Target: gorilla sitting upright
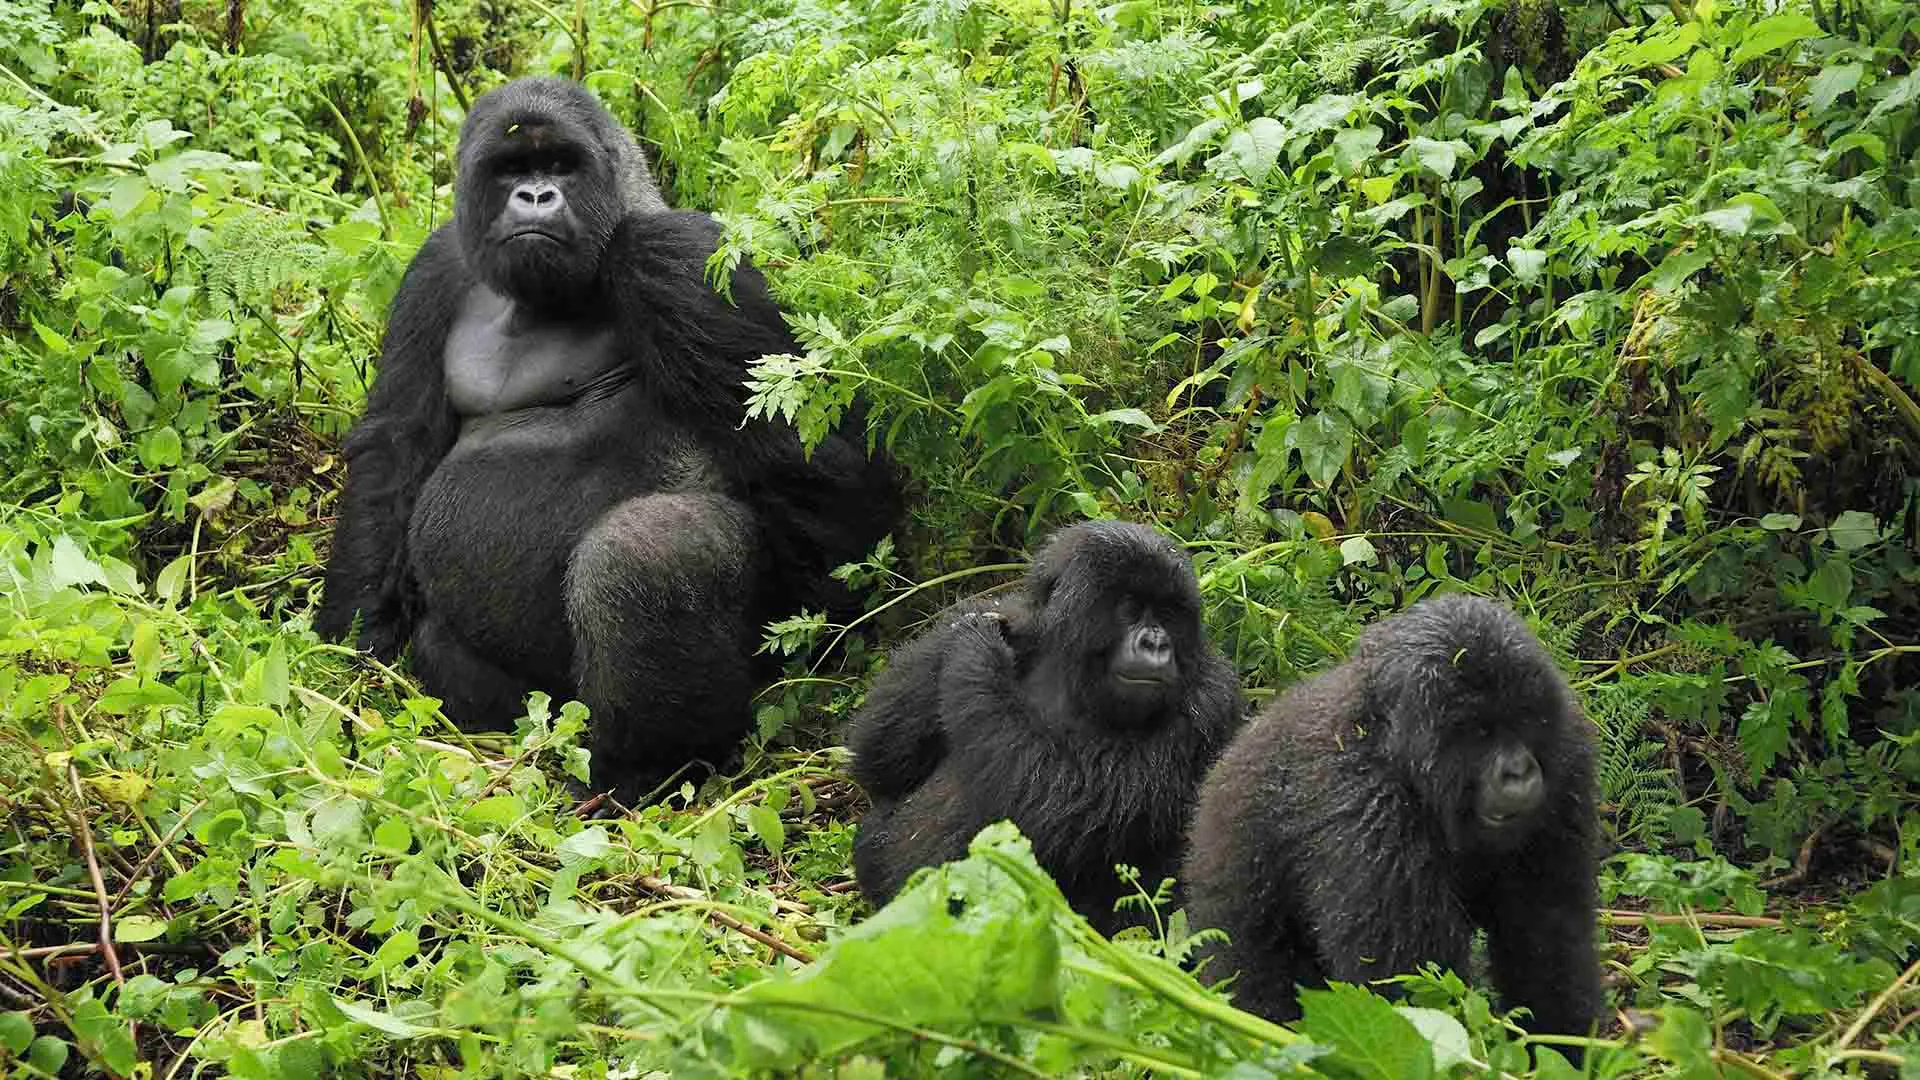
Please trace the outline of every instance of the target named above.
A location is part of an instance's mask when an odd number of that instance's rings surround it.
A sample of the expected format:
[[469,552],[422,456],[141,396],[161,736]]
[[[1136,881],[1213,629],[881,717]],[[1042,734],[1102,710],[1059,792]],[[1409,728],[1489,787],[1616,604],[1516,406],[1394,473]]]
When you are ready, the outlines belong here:
[[876,905],[886,903],[916,869],[961,857],[980,828],[1005,817],[1021,829],[1073,908],[1106,933],[1138,920],[1115,912],[1116,900],[1133,891],[1114,872],[1119,862],[1137,867],[1149,892],[1175,870],[1199,783],[1242,721],[1242,700],[1232,668],[1205,636],[1196,577],[1187,556],[1153,528],[1115,522],[1088,522],[1059,531],[1037,556],[1019,594],[999,603],[971,599],[947,611],[937,627],[895,652],[849,729],[854,775],[873,801],[855,839],[854,862],[859,887]]
[[806,455],[787,424],[743,421],[748,365],[767,354],[799,351],[759,273],[743,263],[732,276],[730,304],[703,277],[720,232],[708,215],[666,208],[632,139],[584,88],[555,78],[513,82],[477,100],[461,132],[454,219],[433,233],[411,264],[394,301],[378,378],[344,448],[350,468],[316,629],[338,639],[359,619],[361,648],[389,659],[411,642],[417,674],[463,727],[502,727],[520,714],[525,693],[537,687],[582,700],[592,709],[592,786],[631,802],[692,761],[714,762],[736,746],[749,724],[756,628],[786,610],[844,605],[828,571],[866,552],[896,521],[901,501],[890,462],[837,433]]

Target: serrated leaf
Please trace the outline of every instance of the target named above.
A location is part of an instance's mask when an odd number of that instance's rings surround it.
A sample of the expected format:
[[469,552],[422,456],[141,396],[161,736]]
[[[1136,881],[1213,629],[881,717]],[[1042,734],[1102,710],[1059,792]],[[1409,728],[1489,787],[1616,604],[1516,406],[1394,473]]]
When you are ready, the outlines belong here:
[[276,638],[269,649],[261,673],[261,693],[264,700],[277,707],[284,707],[289,700],[290,686],[289,662],[284,638]]
[[1299,995],[1304,1014],[1296,1027],[1315,1042],[1333,1048],[1331,1058],[1318,1064],[1338,1064],[1341,1073],[1363,1080],[1426,1080],[1433,1075],[1435,1054],[1414,1024],[1386,1001],[1358,987],[1336,983],[1323,990],[1306,990]]

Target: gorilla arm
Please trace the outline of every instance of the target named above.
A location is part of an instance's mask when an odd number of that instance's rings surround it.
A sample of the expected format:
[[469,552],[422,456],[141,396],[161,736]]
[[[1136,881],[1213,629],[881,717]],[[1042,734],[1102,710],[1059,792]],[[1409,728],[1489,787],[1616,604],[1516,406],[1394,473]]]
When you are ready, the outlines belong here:
[[[949,740],[942,713],[955,704],[947,695],[949,659],[958,652],[991,654],[993,643],[988,640],[982,648],[981,631],[970,625],[974,620],[998,618],[996,614],[982,613],[989,601],[965,601],[939,614],[939,629],[922,635],[895,652],[882,676],[876,681],[860,711],[849,739],[856,779],[873,799],[901,799],[916,790],[933,774],[949,751]],[[979,662],[979,658],[961,663],[961,669]]]
[[707,284],[706,263],[720,242],[720,225],[706,214],[693,211],[667,211],[626,216],[609,245],[608,292],[619,300],[620,337],[640,355],[641,375],[654,395],[712,435],[724,450],[718,457],[758,516],[770,594],[791,610],[801,606],[845,610],[851,600],[827,572],[866,553],[898,521],[902,508],[899,480],[885,454],[867,455],[858,441],[842,432],[865,418],[858,406],[850,410],[842,427],[805,455],[791,426],[777,419],[743,424],[747,378],[754,363],[765,355],[801,352],[760,272],[745,260],[734,269],[729,300]]
[[324,637],[337,640],[347,633],[357,612],[361,616],[360,647],[383,659],[393,659],[407,643],[416,613],[406,549],[407,531],[416,495],[455,441],[458,425],[445,391],[442,353],[458,302],[470,286],[450,224],[435,231],[407,270],[394,301],[378,373],[365,412],[343,443],[348,473],[315,629]]
[[1480,902],[1494,981],[1507,1008],[1526,1006],[1532,1013],[1529,1031],[1587,1036],[1600,1015],[1603,996],[1596,945],[1594,864],[1599,841],[1595,809],[1582,793],[1591,790],[1589,759],[1583,752],[1560,768],[1580,778],[1565,786],[1565,805],[1555,808],[1550,824],[1493,877]]

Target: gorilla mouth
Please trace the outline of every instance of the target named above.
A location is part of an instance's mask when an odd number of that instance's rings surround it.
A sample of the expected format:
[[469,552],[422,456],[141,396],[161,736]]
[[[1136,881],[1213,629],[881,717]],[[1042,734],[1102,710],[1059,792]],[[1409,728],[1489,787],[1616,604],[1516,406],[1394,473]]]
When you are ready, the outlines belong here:
[[526,239],[530,238],[543,240],[557,244],[562,243],[561,238],[550,233],[536,228],[527,228],[514,233],[507,239],[512,240]]
[[1158,675],[1132,675],[1116,673],[1115,678],[1121,683],[1126,685],[1148,687],[1161,687],[1166,685],[1170,680],[1164,676]]

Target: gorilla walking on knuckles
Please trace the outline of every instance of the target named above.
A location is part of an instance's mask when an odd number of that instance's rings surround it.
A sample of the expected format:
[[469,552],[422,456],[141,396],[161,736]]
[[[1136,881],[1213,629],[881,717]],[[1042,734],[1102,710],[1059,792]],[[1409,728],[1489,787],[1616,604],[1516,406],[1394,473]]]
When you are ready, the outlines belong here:
[[1600,970],[1595,947],[1596,804],[1591,736],[1564,680],[1535,637],[1508,608],[1479,598],[1444,596],[1426,601],[1363,632],[1348,662],[1292,688],[1246,728],[1214,767],[1203,788],[1184,874],[1193,926],[1223,928],[1232,939],[1213,953],[1203,973],[1209,980],[1239,974],[1231,990],[1238,1006],[1281,1022],[1299,1017],[1295,984],[1315,987],[1330,979],[1361,984],[1435,963],[1466,976],[1474,927],[1487,930],[1493,978],[1508,1007],[1528,1006],[1536,1033],[1586,1034],[1601,1009]]
[[476,101],[460,136],[454,219],[428,239],[409,268],[393,305],[378,379],[344,449],[350,468],[316,629],[338,639],[359,619],[361,647],[389,659],[411,642],[416,671],[457,722],[474,728],[509,725],[534,687],[581,699],[592,708],[592,786],[630,802],[688,763],[726,756],[748,728],[756,628],[785,609],[838,604],[827,572],[864,552],[892,526],[900,503],[890,464],[836,433],[806,457],[788,425],[742,421],[748,365],[765,354],[798,351],[759,273],[743,263],[733,275],[729,304],[703,278],[719,229],[705,213],[668,211],[633,140],[585,89],[558,78],[516,80]]
[[1002,602],[967,600],[941,616],[938,627],[896,651],[852,724],[853,773],[874,803],[855,838],[854,863],[860,888],[876,905],[890,900],[913,870],[962,857],[977,830],[1004,817],[1019,827],[1074,908],[1106,933],[1132,921],[1114,914],[1116,900],[1133,892],[1114,873],[1117,862],[1138,867],[1149,892],[1174,871],[1199,782],[1242,720],[1241,699],[1235,673],[1204,636],[1197,583],[1189,560],[1162,535],[1144,526],[1108,522],[1080,524],[1057,533],[1036,558],[1019,594]]

